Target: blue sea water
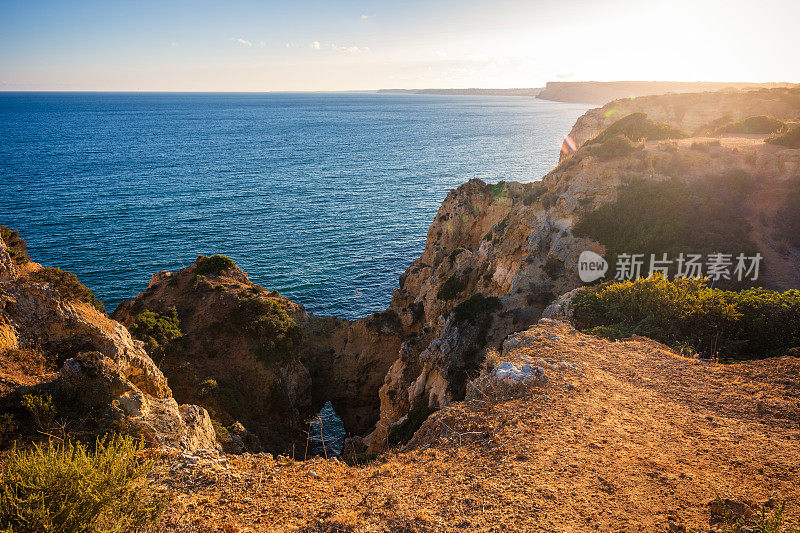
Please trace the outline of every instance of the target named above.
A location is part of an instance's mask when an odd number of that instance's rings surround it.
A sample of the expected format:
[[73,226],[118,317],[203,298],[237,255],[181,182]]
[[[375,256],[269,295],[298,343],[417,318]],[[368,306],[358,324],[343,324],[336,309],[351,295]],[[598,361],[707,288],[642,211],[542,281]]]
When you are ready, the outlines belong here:
[[231,257],[256,282],[301,303],[313,312],[355,318],[386,308],[399,276],[423,250],[428,227],[447,191],[470,179],[534,181],[555,166],[562,138],[588,106],[523,98],[351,93],[182,94],[70,93],[0,93],[0,224],[20,230],[35,261],[75,272],[110,308],[145,289],[153,271],[177,269],[192,262],[198,254],[222,253]]

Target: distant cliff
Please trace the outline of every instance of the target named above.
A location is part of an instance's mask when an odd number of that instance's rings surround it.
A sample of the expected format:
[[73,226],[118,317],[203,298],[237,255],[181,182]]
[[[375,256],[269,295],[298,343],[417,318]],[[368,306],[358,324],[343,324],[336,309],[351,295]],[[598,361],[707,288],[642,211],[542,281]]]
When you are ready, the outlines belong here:
[[381,89],[377,91],[380,94],[417,94],[440,95],[460,95],[489,96],[515,96],[536,97],[544,89],[540,88],[520,88],[502,89],[480,88],[469,88],[467,89]]
[[545,88],[538,93],[538,98],[552,101],[593,104],[601,105],[613,100],[650,95],[662,95],[668,93],[679,93],[713,91],[720,91],[725,89],[770,88],[792,86],[788,83],[697,82],[641,81],[620,81],[608,82],[584,81],[582,82],[548,82]]

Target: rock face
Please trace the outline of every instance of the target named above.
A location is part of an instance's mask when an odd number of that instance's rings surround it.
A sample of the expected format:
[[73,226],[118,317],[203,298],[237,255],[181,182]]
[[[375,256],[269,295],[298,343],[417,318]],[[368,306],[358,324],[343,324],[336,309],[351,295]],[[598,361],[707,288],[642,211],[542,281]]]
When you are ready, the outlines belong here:
[[764,83],[688,82],[628,81],[602,82],[590,82],[548,82],[543,90],[538,94],[538,98],[547,100],[602,105],[613,100],[626,99],[649,95],[663,95],[667,93],[693,93],[739,89],[771,88],[792,86],[792,84],[774,83]]
[[133,340],[124,326],[108,318],[89,303],[64,295],[56,283],[39,280],[40,265],[30,262],[17,262],[11,270],[7,265],[13,263],[4,241],[0,239],[0,264],[5,266],[0,284],[0,355],[3,365],[2,407],[6,410],[17,410],[21,394],[51,394],[59,418],[65,418],[96,432],[112,428],[143,436],[155,444],[181,447],[185,449],[212,448],[216,445],[211,421],[206,411],[195,406],[179,406],[173,398],[165,377],[145,351],[141,343]]
[[784,121],[800,121],[800,87],[757,89],[738,91],[729,91],[658,95],[616,100],[607,103],[600,108],[590,110],[578,119],[569,134],[578,147],[592,139],[617,120],[635,112],[645,112],[650,119],[666,123],[692,134],[700,133],[702,127],[718,120],[735,121],[751,116],[766,115]]
[[[582,251],[605,254],[603,245],[573,233],[574,225],[591,212],[617,199],[620,189],[634,181],[655,182],[672,179],[689,183],[715,177],[724,196],[731,171],[752,177],[753,188],[742,205],[752,229],[751,237],[769,267],[760,279],[766,287],[778,289],[800,287],[800,252],[775,233],[783,214],[782,202],[800,184],[800,151],[765,144],[755,135],[712,139],[695,137],[668,142],[624,143],[622,151],[608,150],[605,144],[581,147],[539,182],[487,184],[474,178],[447,195],[430,227],[424,252],[402,275],[388,310],[356,321],[311,315],[301,306],[255,284],[226,257],[203,258],[179,272],[156,272],[145,291],[119,306],[112,316],[145,341],[158,367],[120,324],[105,318],[88,305],[65,302],[44,284],[3,282],[5,309],[0,325],[0,342],[15,349],[38,334],[47,346],[62,346],[58,363],[68,361],[52,386],[75,390],[74,381],[97,383],[100,390],[111,390],[127,420],[148,421],[158,435],[164,426],[179,428],[172,441],[198,444],[208,439],[208,420],[203,409],[176,408],[175,400],[205,407],[229,449],[289,453],[306,443],[306,421],[330,400],[351,436],[352,451],[380,451],[399,433],[408,438],[428,414],[464,398],[470,381],[479,374],[487,352],[515,342],[509,335],[526,330],[541,318],[569,319],[574,291],[581,286],[577,266]],[[800,95],[795,88],[736,92],[670,95],[615,102],[581,117],[572,132],[580,144],[601,132],[604,127],[629,112],[643,111],[652,118],[691,131],[721,117],[766,114],[789,120],[800,118]],[[542,381],[549,362],[500,369],[507,380]],[[21,266],[0,256],[0,278],[22,279]],[[179,419],[187,427],[203,427],[206,431],[180,429]]]
[[[378,420],[378,389],[399,348],[399,324],[393,312],[382,313],[353,322],[341,319],[313,316],[301,306],[251,282],[243,271],[231,263],[215,272],[206,272],[200,265],[208,259],[199,258],[195,264],[174,273],[160,272],[153,276],[146,291],[119,306],[113,316],[136,332],[136,320],[146,311],[165,315],[175,310],[183,337],[165,347],[161,364],[178,400],[205,406],[221,426],[243,425],[252,437],[244,446],[252,451],[267,450],[274,453],[289,453],[303,449],[306,439],[306,422],[330,400],[350,434],[365,434]],[[281,343],[273,322],[290,320],[297,338],[264,353],[265,346]]]
[[[586,146],[535,184],[501,183],[491,186],[474,179],[448,194],[429,230],[425,251],[400,278],[400,286],[394,293],[391,308],[399,315],[404,331],[404,342],[381,390],[381,420],[364,442],[372,452],[384,447],[391,427],[419,404],[435,410],[463,397],[465,376],[471,377],[482,362],[486,348],[497,348],[508,334],[525,329],[541,317],[567,318],[571,312],[569,294],[546,308],[553,298],[581,286],[576,267],[582,250],[603,254],[602,244],[574,236],[571,229],[584,215],[616,199],[619,189],[633,180],[657,181],[677,179],[689,182],[738,170],[753,177],[757,187],[746,203],[747,216],[753,228],[751,237],[770,266],[760,281],[767,287],[783,290],[800,286],[800,251],[791,249],[773,233],[779,222],[779,202],[800,174],[800,150],[787,150],[764,144],[761,138],[748,136],[740,138],[694,139],[636,144],[628,154],[609,157]],[[601,132],[603,128],[627,112],[642,110],[655,112],[654,118],[689,130],[728,113],[734,118],[762,113],[785,118],[800,116],[800,93],[795,89],[774,89],[731,93],[672,95],[639,98],[610,104],[601,110],[592,110],[580,119],[573,130],[581,142]],[[457,325],[452,312],[458,304],[478,293],[500,298],[500,308],[482,317],[484,327]],[[604,115],[616,105],[621,109],[613,119]]]

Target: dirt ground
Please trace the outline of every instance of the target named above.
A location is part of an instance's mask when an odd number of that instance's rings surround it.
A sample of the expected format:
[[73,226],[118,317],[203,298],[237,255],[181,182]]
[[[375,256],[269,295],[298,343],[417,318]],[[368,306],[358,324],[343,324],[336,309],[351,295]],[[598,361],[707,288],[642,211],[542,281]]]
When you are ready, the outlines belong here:
[[214,467],[179,467],[164,458],[160,482],[175,495],[162,526],[168,531],[406,531],[667,531],[669,521],[700,531],[709,531],[713,516],[709,505],[718,495],[755,505],[770,499],[788,501],[788,522],[797,522],[800,512],[800,360],[789,357],[726,365],[683,357],[646,338],[612,342],[578,333],[568,325],[546,321],[519,335],[516,345],[506,344],[501,361],[547,365],[548,384],[527,387],[509,398],[497,398],[485,387],[471,401],[459,402],[431,416],[406,450],[390,452],[362,467],[350,467],[336,460],[316,459],[302,462],[256,455],[228,456],[228,462]]

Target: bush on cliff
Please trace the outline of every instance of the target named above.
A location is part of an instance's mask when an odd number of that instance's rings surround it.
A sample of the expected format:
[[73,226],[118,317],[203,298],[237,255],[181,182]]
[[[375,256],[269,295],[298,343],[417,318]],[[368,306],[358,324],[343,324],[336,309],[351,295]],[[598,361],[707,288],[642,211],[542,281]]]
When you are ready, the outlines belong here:
[[196,261],[196,275],[217,275],[229,268],[235,266],[235,262],[226,256],[217,254],[211,257],[199,256]]
[[29,260],[26,249],[26,241],[20,237],[19,232],[11,229],[4,226],[0,226],[0,237],[3,241],[11,258],[17,265],[22,265],[30,261]]
[[677,349],[687,349],[705,356],[735,359],[749,359],[785,355],[790,349],[800,346],[800,290],[793,289],[782,293],[758,288],[741,291],[728,291],[710,288],[705,280],[680,278],[670,282],[658,276],[633,282],[627,281],[594,287],[578,294],[574,302],[574,320],[578,329],[610,338],[624,338],[634,334],[646,336]]
[[481,293],[476,293],[456,306],[453,310],[455,321],[459,323],[467,321],[474,324],[478,318],[486,314],[497,310],[501,308],[502,304],[499,298],[495,297],[486,297]]
[[156,496],[146,477],[153,469],[153,461],[140,459],[142,447],[128,437],[117,437],[105,440],[99,440],[92,450],[81,443],[52,444],[36,446],[27,451],[14,450],[7,458],[0,483],[0,530],[18,532],[120,532],[136,531],[153,524],[164,508],[163,499]]
[[144,342],[146,351],[152,356],[165,356],[174,342],[183,337],[176,309],[172,307],[167,314],[146,310],[138,315],[130,330],[133,337]]
[[796,125],[786,133],[768,138],[764,141],[767,143],[783,146],[790,148],[800,148],[800,125]]
[[619,134],[611,137],[601,143],[592,144],[589,149],[591,154],[600,160],[605,161],[620,157],[625,157],[638,149],[625,135]]
[[54,267],[45,267],[31,274],[31,280],[39,282],[48,283],[63,297],[69,299],[73,299],[89,303],[102,313],[106,313],[106,309],[101,301],[97,300],[93,292],[81,283],[73,273]]
[[[610,277],[616,273],[617,259],[620,254],[644,254],[645,262],[641,273],[647,275],[651,253],[659,260],[666,252],[668,259],[676,260],[680,253],[705,255],[718,252],[752,255],[758,250],[748,235],[751,227],[744,215],[743,200],[752,185],[752,179],[745,173],[734,171],[721,176],[714,176],[689,184],[677,179],[660,182],[637,180],[619,189],[617,201],[602,206],[585,216],[572,230],[576,236],[589,237],[605,245]],[[676,262],[669,273],[676,274]]]
[[442,285],[437,292],[437,298],[444,301],[455,299],[466,287],[465,283],[455,275],[451,275]]
[[637,112],[626,116],[615,122],[594,138],[586,143],[587,146],[594,144],[603,143],[618,135],[623,135],[629,140],[635,142],[650,140],[656,140],[677,139],[689,137],[688,133],[672,127],[665,123],[654,121],[648,118],[645,113]]
[[784,122],[765,115],[751,116],[738,121],[721,126],[717,128],[715,133],[720,134],[733,134],[737,133],[744,134],[773,134],[786,132],[787,124]]
[[299,326],[289,315],[285,307],[275,299],[263,299],[257,296],[250,296],[240,300],[238,306],[233,313],[233,321],[241,330],[257,337],[261,342],[256,351],[256,355],[263,360],[277,359],[283,361],[295,358],[300,341],[301,333]]

